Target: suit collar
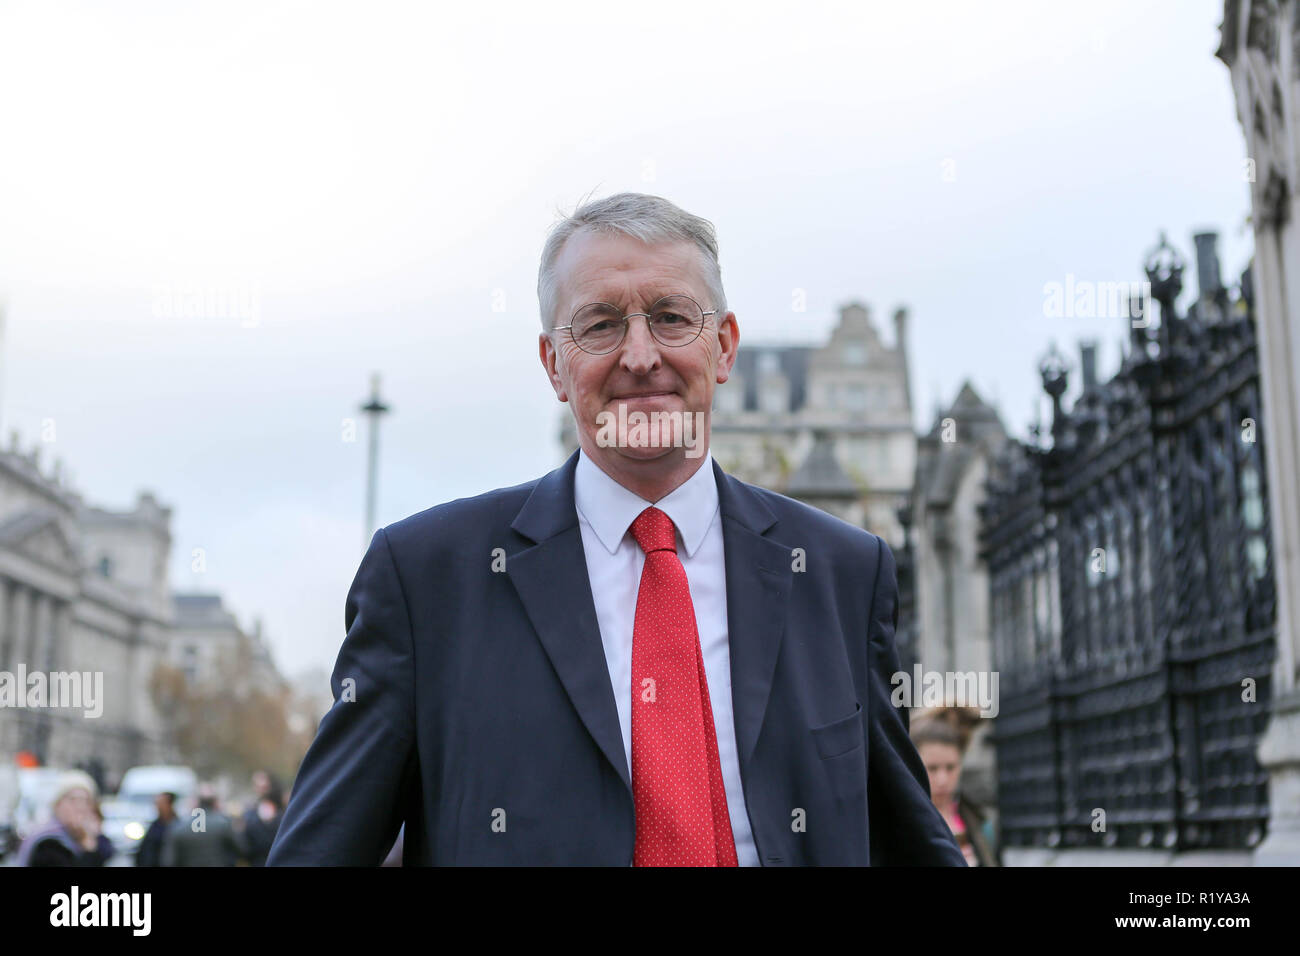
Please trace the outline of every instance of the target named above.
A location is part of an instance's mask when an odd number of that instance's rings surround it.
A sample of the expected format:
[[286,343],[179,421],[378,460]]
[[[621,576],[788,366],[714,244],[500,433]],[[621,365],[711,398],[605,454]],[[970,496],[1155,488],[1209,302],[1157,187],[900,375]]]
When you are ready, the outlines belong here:
[[[510,526],[533,542],[542,542],[579,524],[574,495],[575,477],[580,451],[575,451],[563,464],[541,478]],[[700,468],[711,466],[716,482],[719,508],[724,519],[729,519],[752,533],[762,535],[775,524],[777,519],[751,486],[724,472],[716,460],[710,455],[709,462]]]
[[719,496],[711,456],[700,462],[694,474],[669,494],[654,502],[648,501],[617,482],[580,450],[575,472],[575,502],[580,518],[586,521],[609,554],[614,554],[622,543],[630,525],[647,508],[653,506],[665,512],[672,521],[687,556],[693,556],[702,543],[718,512]]
[[[630,775],[592,597],[574,497],[577,451],[562,465],[539,480],[510,527],[536,544],[508,557],[507,572],[556,671],[584,725],[630,791]],[[792,583],[791,547],[768,534],[778,521],[754,488],[727,474],[711,460],[722,518],[733,704],[742,779],[751,790],[750,763],[763,723],[784,631]]]

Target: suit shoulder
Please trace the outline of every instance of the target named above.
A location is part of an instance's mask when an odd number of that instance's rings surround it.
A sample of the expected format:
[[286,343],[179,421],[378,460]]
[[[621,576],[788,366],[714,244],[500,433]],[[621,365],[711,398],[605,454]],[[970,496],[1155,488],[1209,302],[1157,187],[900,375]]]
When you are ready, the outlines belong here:
[[399,549],[450,537],[455,538],[474,532],[489,533],[496,529],[509,526],[541,479],[537,478],[527,482],[445,502],[408,516],[382,528],[393,547]]
[[771,510],[778,522],[775,532],[779,534],[796,528],[799,533],[816,535],[819,542],[832,541],[855,550],[866,549],[873,557],[881,546],[887,546],[881,536],[845,521],[821,509],[771,490],[741,482],[750,490]]

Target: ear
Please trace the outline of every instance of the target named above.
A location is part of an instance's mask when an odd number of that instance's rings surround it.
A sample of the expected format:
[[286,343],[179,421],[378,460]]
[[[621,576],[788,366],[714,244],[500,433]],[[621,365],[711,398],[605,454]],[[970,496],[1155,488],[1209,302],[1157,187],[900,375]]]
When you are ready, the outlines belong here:
[[729,311],[719,324],[717,336],[719,351],[719,356],[717,364],[716,379],[717,384],[725,383],[728,379],[737,357],[740,337],[738,323],[734,312]]
[[551,337],[548,333],[542,331],[539,335],[539,357],[555,392],[558,401],[567,403],[567,396],[561,375],[558,369],[559,356]]

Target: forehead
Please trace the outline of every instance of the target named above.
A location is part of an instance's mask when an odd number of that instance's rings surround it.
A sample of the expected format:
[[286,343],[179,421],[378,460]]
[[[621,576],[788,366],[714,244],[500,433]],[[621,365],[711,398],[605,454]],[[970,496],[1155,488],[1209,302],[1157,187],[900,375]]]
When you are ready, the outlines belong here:
[[958,748],[952,745],[937,741],[928,741],[923,743],[917,748],[919,753],[923,754],[928,753],[935,759],[949,759],[956,760],[959,756]]
[[568,239],[556,261],[556,276],[562,301],[607,301],[622,307],[648,296],[651,302],[664,294],[685,291],[698,299],[704,292],[700,249],[693,243],[685,240],[649,244],[622,234],[606,234],[583,230]]

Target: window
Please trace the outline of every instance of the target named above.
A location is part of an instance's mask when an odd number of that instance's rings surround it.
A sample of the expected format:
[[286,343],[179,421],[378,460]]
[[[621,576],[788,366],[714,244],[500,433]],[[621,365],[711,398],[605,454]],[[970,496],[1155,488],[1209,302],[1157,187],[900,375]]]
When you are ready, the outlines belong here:
[[197,676],[198,666],[198,648],[193,645],[185,645],[182,649],[182,655],[181,668],[185,676],[187,682],[194,682]]
[[786,387],[783,382],[778,380],[764,383],[760,393],[760,408],[763,412],[777,414],[788,411],[789,400]]

